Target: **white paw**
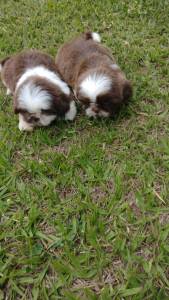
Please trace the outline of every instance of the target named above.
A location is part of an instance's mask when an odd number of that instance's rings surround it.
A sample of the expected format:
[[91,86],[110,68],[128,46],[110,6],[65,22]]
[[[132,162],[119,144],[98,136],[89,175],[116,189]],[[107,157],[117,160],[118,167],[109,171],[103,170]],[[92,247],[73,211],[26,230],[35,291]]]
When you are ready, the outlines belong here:
[[87,111],[85,111],[87,116],[90,117],[96,117],[97,116],[96,111],[95,113],[90,105],[86,110]]
[[8,88],[7,87],[6,95],[11,95],[12,94],[10,89]]
[[74,101],[73,100],[70,104],[70,107],[68,111],[65,115],[65,120],[70,120],[70,121],[74,120],[75,117],[77,112],[76,106]]
[[20,131],[33,131],[33,127],[28,123],[25,121],[22,115],[23,114],[19,114],[19,125],[18,126]]

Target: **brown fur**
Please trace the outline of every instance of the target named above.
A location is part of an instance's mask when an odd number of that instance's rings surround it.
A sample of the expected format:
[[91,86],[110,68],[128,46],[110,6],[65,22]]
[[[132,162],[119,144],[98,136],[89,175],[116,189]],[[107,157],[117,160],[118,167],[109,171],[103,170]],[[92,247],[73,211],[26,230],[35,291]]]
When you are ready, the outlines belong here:
[[[83,72],[88,70],[92,68],[98,68],[106,64],[111,64],[116,62],[111,55],[110,51],[108,49],[96,42],[91,39],[86,39],[84,34],[79,37],[75,38],[71,41],[64,44],[59,50],[55,61],[58,69],[66,82],[73,88],[74,88],[79,77]],[[103,58],[100,60],[100,56]]]
[[57,67],[63,78],[72,88],[74,90],[77,97],[82,103],[88,106],[90,102],[90,100],[81,95],[79,90],[80,84],[87,76],[93,73],[103,74],[111,78],[112,82],[112,86],[110,91],[104,95],[98,95],[96,103],[97,101],[98,109],[104,106],[107,111],[112,114],[118,110],[122,103],[126,103],[130,98],[132,94],[132,90],[130,82],[126,78],[123,72],[119,69],[112,69],[111,65],[116,63],[109,50],[99,43],[94,41],[90,32],[87,32],[76,38],[64,44],[60,49],[56,57],[56,63]]
[[72,100],[72,95],[66,95],[60,88],[60,87],[54,84],[46,78],[38,76],[32,76],[25,80],[16,90],[16,86],[18,81],[28,68],[32,68],[38,66],[42,66],[51,71],[57,74],[62,79],[58,71],[54,61],[49,55],[40,52],[36,50],[28,50],[15,55],[11,57],[5,59],[0,62],[2,67],[1,74],[2,80],[5,86],[10,90],[13,95],[13,100],[14,112],[23,116],[24,120],[28,123],[33,127],[38,124],[36,113],[32,113],[22,108],[19,101],[21,93],[20,92],[22,88],[27,82],[31,82],[32,86],[36,86],[45,91],[50,95],[51,100],[51,104],[48,110],[41,110],[41,114],[45,114],[47,116],[51,116],[64,117],[68,111],[70,107],[70,103]]
[[58,71],[55,64],[54,63],[53,59],[48,55],[44,53],[40,52],[36,50],[27,50],[29,51],[24,51],[20,53],[5,59],[1,62],[2,66],[1,76],[4,83],[11,91],[13,93],[14,93],[16,85],[19,79],[24,72],[25,72],[27,68],[30,68],[35,67],[40,65],[45,67],[50,70],[57,73]]
[[[37,86],[40,86],[42,91],[43,90],[49,92],[52,97],[53,101],[51,101],[51,105],[49,109],[45,110],[43,110],[43,113],[49,115],[53,115],[55,114],[60,117],[64,117],[65,113],[69,110],[70,98],[71,97],[66,95],[57,87],[51,82],[50,82],[45,79],[38,76],[32,76],[31,78],[27,79],[24,83],[24,84],[29,81],[31,80],[31,83]],[[22,113],[23,111],[24,110],[20,108],[18,102],[18,97],[20,90],[21,88],[22,90],[22,84],[18,89],[16,93],[14,95],[14,112],[17,113]]]

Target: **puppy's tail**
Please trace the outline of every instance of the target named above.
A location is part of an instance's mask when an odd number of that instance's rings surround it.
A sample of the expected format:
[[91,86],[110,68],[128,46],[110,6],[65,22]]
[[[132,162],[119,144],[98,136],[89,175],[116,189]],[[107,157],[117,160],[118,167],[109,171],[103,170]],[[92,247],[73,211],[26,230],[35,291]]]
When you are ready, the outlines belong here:
[[92,39],[96,42],[100,43],[101,42],[101,38],[99,34],[95,32],[89,32],[91,31],[85,33],[85,39],[87,40]]
[[8,57],[4,58],[4,59],[0,61],[0,74],[2,70],[2,69],[4,66],[7,60],[9,60],[10,57]]

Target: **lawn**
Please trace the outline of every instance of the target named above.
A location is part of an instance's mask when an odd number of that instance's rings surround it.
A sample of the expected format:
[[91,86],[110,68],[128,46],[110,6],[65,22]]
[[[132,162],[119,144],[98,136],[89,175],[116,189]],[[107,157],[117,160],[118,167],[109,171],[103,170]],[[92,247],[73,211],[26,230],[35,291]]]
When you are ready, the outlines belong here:
[[0,59],[26,48],[38,48],[54,56],[59,46],[66,40],[87,29],[91,29],[100,33],[104,44],[110,47],[119,64],[133,84],[134,90],[133,99],[128,107],[124,109],[115,120],[90,120],[79,110],[76,120],[72,122],[59,121],[47,128],[40,128],[31,133],[21,133],[18,128],[18,121],[12,110],[12,101],[1,84],[0,101],[0,276],[0,300],[4,299],[53,300],[57,299],[74,300],[98,300],[127,299],[142,300],[169,299],[169,92],[168,80],[169,76],[169,35],[168,24],[169,8],[168,1],[149,0],[145,1],[134,0],[130,1],[108,0],[87,1],[75,0],[66,1],[42,0],[0,0]]

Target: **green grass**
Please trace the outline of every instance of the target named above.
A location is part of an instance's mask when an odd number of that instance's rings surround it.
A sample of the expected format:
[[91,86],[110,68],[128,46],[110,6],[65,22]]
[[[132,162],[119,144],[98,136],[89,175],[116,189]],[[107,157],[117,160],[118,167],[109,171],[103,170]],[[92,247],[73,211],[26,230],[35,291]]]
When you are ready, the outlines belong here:
[[38,129],[30,134],[19,132],[17,117],[13,115],[11,98],[5,96],[5,90],[1,84],[0,103],[0,283],[0,299],[37,299],[94,300],[127,299],[142,300],[169,299],[169,105],[168,84],[169,72],[168,45],[169,39],[168,20],[169,10],[168,1],[159,1],[155,0],[139,1],[99,0],[95,1],[65,0],[60,1],[48,0],[0,0],[0,58],[30,47],[41,49],[52,55],[56,54],[58,47],[69,38],[87,29],[91,29],[101,33],[104,44],[110,47],[119,64],[133,83],[134,89],[133,99],[127,110],[123,110],[117,120],[90,120],[80,111],[74,123],[57,122],[50,127]]

